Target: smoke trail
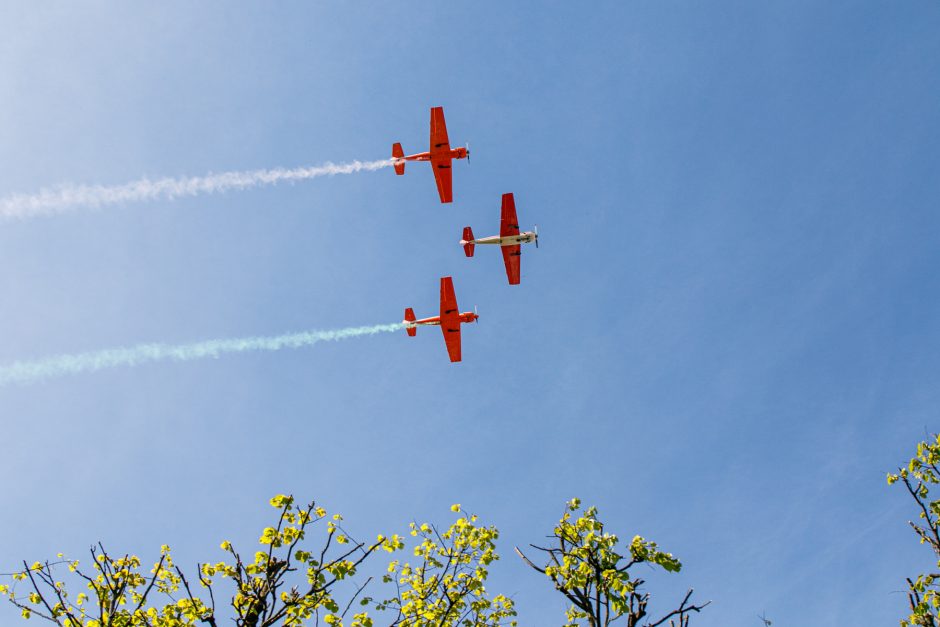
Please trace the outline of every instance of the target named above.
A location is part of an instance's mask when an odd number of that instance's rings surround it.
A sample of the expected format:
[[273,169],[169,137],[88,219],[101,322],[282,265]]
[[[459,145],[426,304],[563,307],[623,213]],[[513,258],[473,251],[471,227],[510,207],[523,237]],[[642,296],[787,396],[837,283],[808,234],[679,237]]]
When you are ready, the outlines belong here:
[[173,199],[178,197],[245,189],[254,187],[309,179],[318,177],[378,170],[393,165],[391,158],[369,162],[355,161],[343,164],[328,163],[320,166],[303,167],[288,169],[281,168],[211,174],[201,177],[149,179],[145,178],[121,185],[112,186],[94,185],[62,185],[33,194],[14,194],[0,200],[0,219],[23,218],[60,213],[82,207],[94,208],[121,203],[149,200],[158,198]]
[[223,354],[253,351],[275,351],[287,348],[295,349],[312,345],[322,341],[335,341],[355,337],[397,331],[403,328],[402,322],[327,331],[308,331],[275,336],[209,340],[190,344],[170,345],[156,343],[67,355],[61,355],[33,361],[19,361],[7,366],[0,367],[0,386],[12,384],[27,384],[58,376],[94,371],[122,366],[135,366],[143,363],[166,360],[187,361],[212,357],[217,358]]

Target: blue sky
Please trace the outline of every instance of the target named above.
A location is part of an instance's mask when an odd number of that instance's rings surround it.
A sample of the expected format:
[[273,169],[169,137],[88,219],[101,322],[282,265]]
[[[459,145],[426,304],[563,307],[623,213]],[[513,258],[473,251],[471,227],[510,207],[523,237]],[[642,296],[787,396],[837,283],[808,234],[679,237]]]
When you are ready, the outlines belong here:
[[[460,502],[501,528],[503,556],[490,588],[515,595],[523,624],[562,624],[563,599],[511,555],[512,545],[539,541],[574,494],[598,506],[612,531],[649,536],[684,560],[681,575],[649,577],[660,609],[688,585],[713,602],[697,625],[758,625],[762,610],[778,625],[890,624],[904,612],[903,578],[932,565],[905,525],[913,509],[883,478],[937,422],[940,298],[936,165],[940,159],[940,4],[926,0],[758,3],[650,1],[593,4],[288,2],[236,7],[220,2],[5,4],[0,16],[0,197],[66,182],[118,184],[135,179],[387,157],[394,140],[410,152],[426,148],[429,106],[444,105],[453,144],[472,143],[472,163],[455,162],[453,206],[439,205],[428,167],[412,165],[404,178],[382,171],[243,192],[118,206],[0,225],[0,362],[153,341],[177,342],[398,321],[406,305],[425,316],[436,311],[439,276],[453,275],[461,308],[480,307],[481,323],[464,329],[464,363],[451,366],[437,331],[389,335],[289,351],[107,371],[0,390],[2,498],[0,566],[83,549],[96,540],[145,555],[168,542],[184,563],[216,558],[220,539],[248,545],[268,521],[267,498],[280,491],[318,499],[365,534],[404,528],[410,519],[448,521],[451,502]],[[483,247],[468,261],[456,243],[465,224],[480,236],[497,232],[500,194],[514,191],[522,226],[540,225],[541,249],[523,251],[521,287],[507,286],[497,251]]]

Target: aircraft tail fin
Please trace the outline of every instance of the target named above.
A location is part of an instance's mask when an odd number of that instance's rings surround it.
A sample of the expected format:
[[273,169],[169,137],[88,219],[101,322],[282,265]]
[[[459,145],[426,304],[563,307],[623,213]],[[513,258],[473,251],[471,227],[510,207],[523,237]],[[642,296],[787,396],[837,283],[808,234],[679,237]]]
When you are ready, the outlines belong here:
[[392,149],[392,156],[395,160],[394,167],[397,175],[403,175],[405,170],[405,161],[403,160],[404,154],[402,147],[400,143],[394,143]]
[[[409,323],[415,321],[416,319],[414,312],[412,308],[405,308],[404,323]],[[412,325],[405,328],[408,336],[412,337],[416,336],[417,327]]]
[[472,243],[474,238],[473,233],[471,227],[468,226],[463,229],[463,238],[462,242],[466,257],[473,257],[475,245]]

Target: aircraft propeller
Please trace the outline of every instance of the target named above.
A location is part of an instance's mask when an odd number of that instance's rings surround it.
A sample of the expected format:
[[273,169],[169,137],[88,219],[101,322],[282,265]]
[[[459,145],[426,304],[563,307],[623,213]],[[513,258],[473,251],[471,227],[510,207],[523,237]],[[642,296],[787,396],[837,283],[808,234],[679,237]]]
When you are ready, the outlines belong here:
[[478,319],[479,317],[477,313],[477,307],[478,306],[474,305],[474,313],[475,317],[476,317],[474,321],[478,323]]
[[468,140],[465,147],[466,149],[466,155],[468,163],[469,165],[470,159],[470,145]]
[[538,227],[536,224],[534,227],[535,239],[535,243],[537,248],[539,247],[538,240],[539,235],[538,234]]

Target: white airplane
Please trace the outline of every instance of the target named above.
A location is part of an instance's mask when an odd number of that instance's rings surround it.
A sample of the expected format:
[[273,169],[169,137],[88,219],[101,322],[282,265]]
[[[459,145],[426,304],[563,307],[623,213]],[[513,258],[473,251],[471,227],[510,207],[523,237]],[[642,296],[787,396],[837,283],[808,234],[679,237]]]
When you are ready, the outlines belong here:
[[502,251],[508,279],[510,285],[516,285],[520,283],[520,266],[521,244],[534,242],[538,248],[538,232],[537,225],[533,231],[520,232],[518,223],[513,194],[508,192],[502,196],[500,235],[475,239],[471,227],[464,227],[463,238],[459,243],[463,246],[467,257],[473,257],[475,244],[488,245],[499,245]]

